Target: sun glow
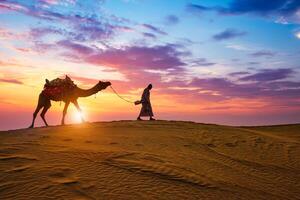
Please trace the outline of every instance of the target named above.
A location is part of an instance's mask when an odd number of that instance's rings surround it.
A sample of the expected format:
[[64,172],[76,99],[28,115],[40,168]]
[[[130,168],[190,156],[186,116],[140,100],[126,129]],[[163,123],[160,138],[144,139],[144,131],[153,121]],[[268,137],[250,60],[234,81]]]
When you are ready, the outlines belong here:
[[300,32],[298,32],[294,35],[299,39],[300,39]]
[[82,122],[83,114],[82,112],[74,112],[73,115],[74,121],[77,123],[81,123]]

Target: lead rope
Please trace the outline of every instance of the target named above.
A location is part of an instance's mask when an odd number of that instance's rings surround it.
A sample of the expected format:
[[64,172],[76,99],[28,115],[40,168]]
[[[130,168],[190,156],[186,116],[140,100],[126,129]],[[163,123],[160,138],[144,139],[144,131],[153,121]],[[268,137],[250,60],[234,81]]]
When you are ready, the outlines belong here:
[[121,99],[129,103],[135,103],[135,102],[128,100],[119,95],[110,84],[110,87],[115,94]]

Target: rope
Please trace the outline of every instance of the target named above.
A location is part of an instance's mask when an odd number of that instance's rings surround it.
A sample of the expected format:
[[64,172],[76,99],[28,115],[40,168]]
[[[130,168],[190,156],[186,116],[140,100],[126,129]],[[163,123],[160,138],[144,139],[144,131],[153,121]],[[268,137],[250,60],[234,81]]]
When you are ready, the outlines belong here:
[[126,99],[119,95],[111,85],[110,86],[110,87],[115,94],[121,99],[129,103],[134,103],[134,102]]

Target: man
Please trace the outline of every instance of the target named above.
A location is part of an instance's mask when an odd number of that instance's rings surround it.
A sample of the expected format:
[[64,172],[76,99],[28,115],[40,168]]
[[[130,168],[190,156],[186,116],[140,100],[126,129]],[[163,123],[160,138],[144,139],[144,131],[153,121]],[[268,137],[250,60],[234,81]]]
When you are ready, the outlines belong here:
[[140,103],[142,104],[142,107],[139,115],[137,119],[138,120],[142,120],[141,117],[144,117],[149,116],[150,118],[150,120],[156,120],[153,118],[152,105],[151,107],[150,96],[150,91],[152,88],[152,84],[149,84],[147,88],[144,89],[141,99]]

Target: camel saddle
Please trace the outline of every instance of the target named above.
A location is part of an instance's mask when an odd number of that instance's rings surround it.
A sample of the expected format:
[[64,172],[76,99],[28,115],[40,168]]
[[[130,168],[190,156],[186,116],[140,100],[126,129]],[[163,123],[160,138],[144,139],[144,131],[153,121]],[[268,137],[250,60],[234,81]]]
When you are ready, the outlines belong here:
[[53,80],[49,81],[48,79],[45,80],[46,82],[43,89],[42,93],[46,96],[53,99],[54,100],[60,100],[68,93],[73,90],[76,86],[72,80],[67,75],[65,79],[63,79],[57,78]]

